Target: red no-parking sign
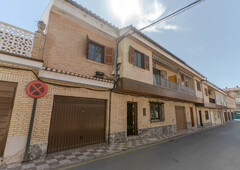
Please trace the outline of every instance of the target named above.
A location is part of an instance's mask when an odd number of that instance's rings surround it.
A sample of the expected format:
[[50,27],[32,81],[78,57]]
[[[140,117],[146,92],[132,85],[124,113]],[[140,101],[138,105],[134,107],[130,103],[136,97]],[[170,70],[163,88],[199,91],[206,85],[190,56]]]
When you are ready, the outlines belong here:
[[44,96],[47,92],[47,88],[46,84],[40,81],[34,81],[30,83],[29,83],[26,88],[26,91],[29,96],[33,98],[40,98]]

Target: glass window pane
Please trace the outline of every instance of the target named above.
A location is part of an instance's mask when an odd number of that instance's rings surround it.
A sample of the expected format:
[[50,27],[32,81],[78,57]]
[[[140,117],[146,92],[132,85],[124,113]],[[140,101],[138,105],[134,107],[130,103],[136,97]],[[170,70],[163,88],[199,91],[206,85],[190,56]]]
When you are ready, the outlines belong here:
[[90,44],[89,42],[89,52],[88,56],[89,54],[88,58],[95,61],[103,63],[104,61],[104,47],[98,45],[91,42]]

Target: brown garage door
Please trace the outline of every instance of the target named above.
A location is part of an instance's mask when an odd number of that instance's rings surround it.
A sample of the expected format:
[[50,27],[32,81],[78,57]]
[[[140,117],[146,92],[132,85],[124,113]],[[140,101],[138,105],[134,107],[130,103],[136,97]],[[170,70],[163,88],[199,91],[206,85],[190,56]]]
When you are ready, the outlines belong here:
[[176,117],[176,126],[177,130],[187,129],[186,128],[186,122],[185,111],[185,107],[177,106],[175,107]]
[[105,142],[105,126],[106,104],[106,100],[73,97],[55,96],[54,101],[51,121],[49,137],[48,152],[49,153],[78,147],[83,146]]
[[17,84],[13,83],[4,82],[0,82],[0,156],[3,156],[3,154],[5,146],[8,133],[9,124],[10,124],[11,113],[13,105],[14,96],[15,90]]

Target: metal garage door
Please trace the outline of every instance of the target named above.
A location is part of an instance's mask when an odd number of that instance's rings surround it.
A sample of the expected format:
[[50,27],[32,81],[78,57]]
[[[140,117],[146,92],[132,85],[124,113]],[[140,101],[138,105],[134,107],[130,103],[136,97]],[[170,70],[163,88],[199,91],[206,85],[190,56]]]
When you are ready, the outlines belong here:
[[8,131],[9,126],[11,117],[11,113],[13,105],[14,95],[17,84],[13,83],[4,82],[0,82],[0,156],[3,156],[3,154],[5,147]]
[[186,128],[186,122],[185,111],[185,107],[177,106],[175,107],[176,117],[176,126],[177,130],[187,129]]
[[55,96],[54,101],[51,121],[49,137],[48,152],[49,153],[78,147],[83,146],[105,142],[105,127],[106,105],[106,101],[99,99],[81,98],[75,97]]

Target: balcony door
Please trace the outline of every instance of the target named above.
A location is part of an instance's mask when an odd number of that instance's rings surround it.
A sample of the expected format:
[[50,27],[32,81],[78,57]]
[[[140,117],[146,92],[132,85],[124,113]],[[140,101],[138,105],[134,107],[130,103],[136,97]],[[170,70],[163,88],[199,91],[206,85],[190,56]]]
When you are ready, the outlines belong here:
[[153,68],[153,83],[157,85],[160,85],[164,82],[161,82],[165,79],[167,79],[167,72],[163,70],[159,70],[155,68]]

